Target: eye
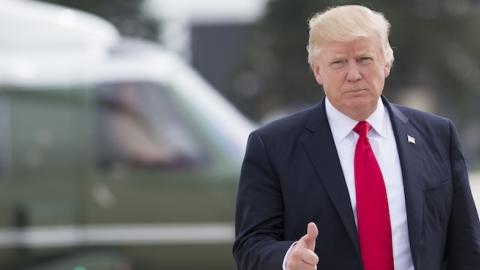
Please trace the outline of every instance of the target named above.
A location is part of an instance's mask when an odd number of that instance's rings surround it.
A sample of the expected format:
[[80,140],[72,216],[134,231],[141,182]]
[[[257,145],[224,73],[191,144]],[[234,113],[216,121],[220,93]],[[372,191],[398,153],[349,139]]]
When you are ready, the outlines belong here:
[[363,65],[370,64],[372,61],[373,63],[373,57],[368,56],[364,56],[359,58],[359,63]]
[[335,59],[337,60],[333,60],[330,64],[331,67],[336,68],[340,68],[344,66],[345,62],[346,61],[339,59]]

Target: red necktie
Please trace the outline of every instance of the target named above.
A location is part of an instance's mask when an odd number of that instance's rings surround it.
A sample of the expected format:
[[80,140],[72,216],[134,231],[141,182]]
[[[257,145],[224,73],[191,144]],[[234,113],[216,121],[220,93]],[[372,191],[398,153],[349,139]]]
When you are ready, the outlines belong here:
[[353,129],[359,136],[355,149],[354,166],[358,233],[364,270],[394,270],[393,259],[392,238],[389,211],[385,185],[381,171],[371,147],[367,135],[371,127],[366,121],[360,121]]

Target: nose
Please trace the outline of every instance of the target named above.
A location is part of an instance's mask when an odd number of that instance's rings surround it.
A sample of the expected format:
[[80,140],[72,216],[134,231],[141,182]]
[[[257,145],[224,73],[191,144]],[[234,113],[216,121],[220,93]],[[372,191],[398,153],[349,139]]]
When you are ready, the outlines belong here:
[[353,62],[354,63],[350,62],[348,65],[348,67],[346,77],[347,81],[351,82],[355,82],[359,81],[362,77],[360,70],[357,63]]

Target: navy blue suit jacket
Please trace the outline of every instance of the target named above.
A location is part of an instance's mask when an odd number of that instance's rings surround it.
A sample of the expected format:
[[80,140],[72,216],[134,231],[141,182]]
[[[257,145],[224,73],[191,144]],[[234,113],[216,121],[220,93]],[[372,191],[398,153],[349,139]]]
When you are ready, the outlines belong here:
[[[319,257],[318,270],[362,270],[362,266],[356,227],[347,188],[325,110],[324,101],[315,106],[267,125],[251,133],[242,168],[238,191],[236,217],[236,238],[233,251],[239,270],[281,270],[284,256],[291,244],[305,234],[308,222],[315,222],[319,231],[315,252]],[[480,270],[480,223],[471,193],[466,166],[454,126],[448,119],[392,104],[382,97],[390,116],[399,154],[404,184],[410,246],[415,270]],[[415,144],[408,142],[407,136],[415,137]]]

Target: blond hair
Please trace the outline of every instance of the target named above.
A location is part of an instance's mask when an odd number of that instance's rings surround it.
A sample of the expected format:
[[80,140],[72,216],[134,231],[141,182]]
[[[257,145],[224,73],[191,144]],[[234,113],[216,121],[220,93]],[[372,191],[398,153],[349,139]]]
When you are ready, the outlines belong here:
[[394,61],[393,51],[389,43],[388,38],[390,28],[390,24],[385,18],[382,13],[377,12],[363,6],[357,5],[346,5],[327,9],[328,10],[315,14],[309,21],[309,42],[307,47],[308,55],[308,62],[311,64],[316,57],[320,54],[322,44],[325,42],[335,41],[344,42],[352,41],[359,38],[370,38],[377,35],[381,43],[381,48],[387,63],[390,67]]

